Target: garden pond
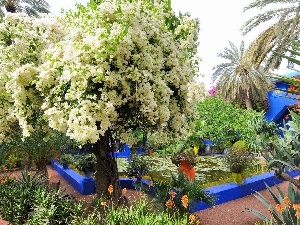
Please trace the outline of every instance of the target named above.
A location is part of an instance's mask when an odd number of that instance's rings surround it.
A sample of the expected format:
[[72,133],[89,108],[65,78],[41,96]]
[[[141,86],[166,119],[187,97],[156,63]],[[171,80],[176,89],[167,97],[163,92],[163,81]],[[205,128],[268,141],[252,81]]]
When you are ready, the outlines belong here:
[[[230,182],[234,181],[233,180],[232,176],[227,166],[226,166],[224,158],[217,156],[197,156],[195,170],[196,168],[196,180],[201,180],[204,187],[208,187]],[[179,171],[177,169],[178,167],[171,162],[171,156],[163,156],[162,155],[149,157],[150,156],[139,156],[144,158],[151,166],[150,172],[146,174],[145,178],[153,180],[166,181],[166,182],[171,180],[171,174],[175,174]],[[249,177],[258,174],[266,172],[267,168],[261,166],[259,160],[254,159],[250,166],[243,173],[244,177]],[[123,158],[117,158],[118,166],[119,177],[126,177],[126,171],[128,164],[127,159]]]

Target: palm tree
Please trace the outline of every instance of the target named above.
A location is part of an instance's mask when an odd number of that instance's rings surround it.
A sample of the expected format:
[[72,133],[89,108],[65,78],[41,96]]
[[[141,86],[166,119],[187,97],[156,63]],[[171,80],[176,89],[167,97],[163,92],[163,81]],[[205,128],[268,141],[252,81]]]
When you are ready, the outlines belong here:
[[49,8],[50,10],[50,5],[44,0],[0,0],[0,15],[2,18],[5,14],[5,12],[16,13],[20,13],[22,12],[27,14],[31,16],[38,16],[39,13],[50,13]]
[[272,85],[268,78],[265,76],[266,72],[261,69],[255,69],[245,56],[245,51],[244,42],[242,41],[239,48],[235,46],[232,42],[229,42],[230,48],[225,48],[223,53],[218,53],[218,57],[221,57],[229,62],[222,63],[213,68],[214,72],[212,76],[213,82],[216,82],[217,92],[221,97],[227,100],[231,101],[235,101],[239,99],[239,96],[243,96],[245,103],[247,109],[253,109],[253,101],[261,101],[266,99],[267,93],[270,89]]
[[[284,54],[288,48],[291,40],[299,39],[300,23],[299,25],[300,19],[299,15],[300,11],[300,0],[287,0],[283,1],[277,0],[256,0],[244,8],[244,11],[256,8],[263,12],[248,20],[242,27],[242,30],[244,35],[250,32],[254,28],[262,24],[270,21],[274,21],[274,23],[260,34],[252,43],[249,47],[246,53],[248,59],[252,62],[254,67],[257,68],[264,62],[266,67],[272,69],[276,69],[280,66],[282,58],[278,55],[274,54],[276,52],[282,54]],[[262,10],[270,8],[270,6],[274,6],[276,4],[281,7],[275,9],[263,11]]]

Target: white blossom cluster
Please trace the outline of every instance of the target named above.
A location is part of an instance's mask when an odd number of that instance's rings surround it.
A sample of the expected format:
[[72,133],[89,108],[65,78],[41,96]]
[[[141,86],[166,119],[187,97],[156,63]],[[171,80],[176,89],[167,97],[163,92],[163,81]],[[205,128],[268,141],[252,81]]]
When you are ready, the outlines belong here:
[[[129,128],[133,123],[158,130],[167,128],[175,132],[184,133],[189,125],[187,121],[191,118],[193,111],[193,101],[189,101],[189,83],[198,72],[195,53],[197,47],[198,23],[184,14],[176,19],[171,30],[170,24],[166,24],[166,18],[173,18],[173,13],[165,9],[162,4],[152,4],[145,1],[137,0],[130,2],[123,0],[101,3],[96,10],[90,6],[86,7],[79,5],[77,10],[68,12],[65,16],[59,17],[46,16],[42,18],[33,18],[20,14],[8,14],[0,26],[0,37],[1,41],[0,52],[1,61],[0,80],[0,105],[0,143],[6,137],[12,123],[17,121],[23,130],[23,135],[27,137],[34,128],[32,124],[37,115],[42,115],[48,122],[50,127],[66,133],[72,138],[83,143],[88,142],[94,143],[109,128],[117,132],[124,142],[132,143],[134,138]],[[98,128],[95,122],[100,122]]]

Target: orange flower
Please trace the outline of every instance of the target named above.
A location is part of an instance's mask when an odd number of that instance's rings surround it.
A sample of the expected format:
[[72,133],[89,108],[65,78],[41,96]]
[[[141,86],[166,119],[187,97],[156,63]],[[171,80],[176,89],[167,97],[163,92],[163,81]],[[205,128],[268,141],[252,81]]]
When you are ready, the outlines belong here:
[[194,222],[196,220],[196,216],[192,214],[190,214],[189,219],[190,222]]
[[284,197],[283,201],[285,205],[285,206],[289,207],[291,204],[291,202],[289,198],[288,197]]
[[294,211],[295,210],[300,211],[300,204],[293,204]]
[[185,195],[184,196],[183,195],[181,199],[182,205],[185,209],[186,208],[188,207],[188,197],[189,196]]
[[125,194],[127,191],[127,189],[125,188],[122,189],[122,194]]
[[276,204],[276,209],[281,213],[284,211],[285,207],[284,205],[280,204]]
[[298,209],[295,214],[298,220],[300,219],[300,211]]
[[2,183],[0,184],[5,184],[7,182],[7,178],[1,178],[0,182]]
[[32,176],[33,174],[32,170],[31,172],[30,170],[28,173],[29,176]]
[[172,200],[173,198],[174,200],[174,198],[176,194],[176,191],[175,193],[172,189],[169,193],[169,194]]
[[169,208],[172,208],[174,204],[173,200],[169,199],[166,203],[165,205]]
[[107,206],[107,202],[106,201],[102,201],[101,204],[103,206]]
[[108,190],[109,193],[111,194],[113,191],[113,185],[109,185]]

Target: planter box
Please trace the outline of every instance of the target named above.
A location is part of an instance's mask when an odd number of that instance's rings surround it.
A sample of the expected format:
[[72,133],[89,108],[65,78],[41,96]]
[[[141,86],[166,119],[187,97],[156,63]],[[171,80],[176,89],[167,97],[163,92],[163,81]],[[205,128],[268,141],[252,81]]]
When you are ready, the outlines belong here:
[[[68,169],[64,169],[62,165],[58,163],[58,161],[54,159],[51,162],[51,164],[52,168],[56,170],[76,191],[83,195],[87,195],[94,194],[96,193],[95,180],[92,178],[87,178],[79,174],[73,170],[69,168]],[[148,180],[143,179],[139,181],[138,182],[136,186],[132,178],[121,178],[119,179],[121,188],[132,189],[137,189],[141,185],[148,187]],[[155,191],[153,186],[151,186],[149,191]]]
[[76,191],[83,195],[87,195],[96,193],[95,182],[96,181],[92,178],[87,178],[79,174],[73,170],[69,168],[67,169],[63,169],[63,166],[59,164],[57,160],[52,160],[51,162],[51,166],[73,187]]

